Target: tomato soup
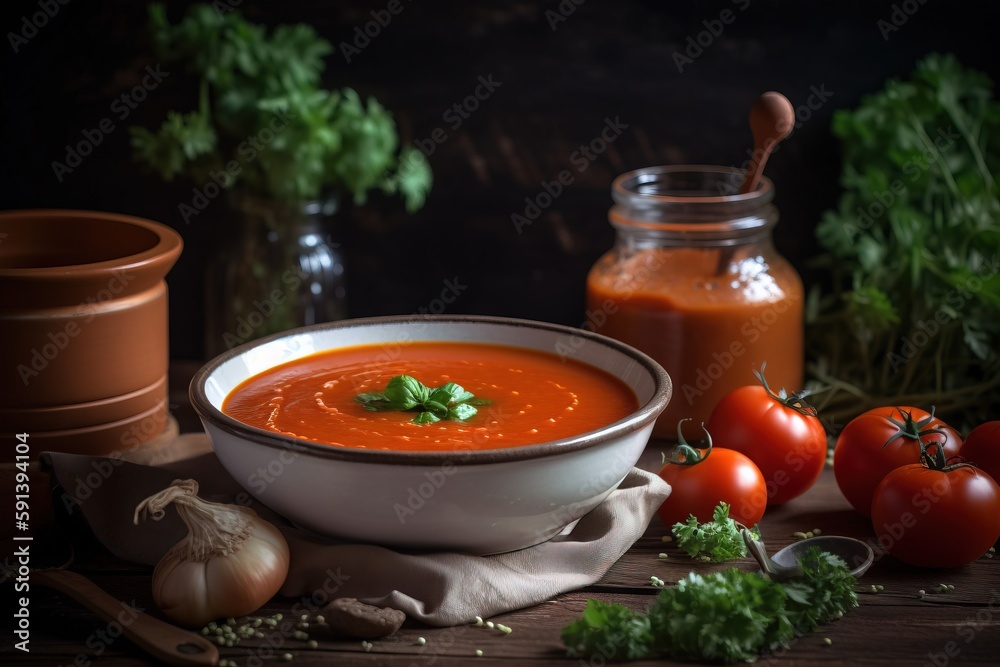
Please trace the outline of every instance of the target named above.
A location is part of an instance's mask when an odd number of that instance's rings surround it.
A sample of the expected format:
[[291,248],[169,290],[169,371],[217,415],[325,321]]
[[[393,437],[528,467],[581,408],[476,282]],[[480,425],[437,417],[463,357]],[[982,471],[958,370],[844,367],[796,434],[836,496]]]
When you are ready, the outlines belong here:
[[[382,345],[358,346],[322,352],[275,367],[243,382],[230,393],[223,404],[223,412],[248,425],[322,444],[355,448],[418,451],[494,449],[542,443],[592,431],[625,417],[639,407],[636,396],[623,381],[602,370],[576,360],[564,360],[553,354],[493,344],[441,342],[417,342],[393,349],[391,355]],[[370,411],[354,399],[359,393],[382,392],[391,378],[405,374],[432,388],[453,382],[490,403],[478,406],[478,413],[464,421],[445,420],[428,424],[414,424],[415,411]]]

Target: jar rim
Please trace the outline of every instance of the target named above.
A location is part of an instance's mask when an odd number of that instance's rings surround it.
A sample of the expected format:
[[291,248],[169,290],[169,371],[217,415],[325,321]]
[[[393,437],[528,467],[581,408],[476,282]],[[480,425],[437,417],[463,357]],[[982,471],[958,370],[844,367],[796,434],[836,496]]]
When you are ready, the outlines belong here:
[[[615,178],[612,185],[612,198],[618,203],[633,207],[705,204],[719,204],[753,208],[766,205],[773,199],[774,193],[773,181],[762,175],[756,190],[746,193],[736,192],[746,173],[742,168],[714,165],[692,165],[684,164],[646,167],[624,173]],[[671,190],[667,193],[641,191],[650,184],[663,183],[671,179],[675,180],[684,175],[715,176],[721,185],[727,176],[733,191],[728,193],[721,189],[715,193],[703,190],[691,190],[692,194],[684,194],[684,190]]]

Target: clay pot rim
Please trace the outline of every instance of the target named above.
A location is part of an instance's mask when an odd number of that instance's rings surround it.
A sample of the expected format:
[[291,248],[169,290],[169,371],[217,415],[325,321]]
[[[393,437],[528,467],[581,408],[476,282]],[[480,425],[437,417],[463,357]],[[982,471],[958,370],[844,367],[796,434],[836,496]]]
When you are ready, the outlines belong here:
[[73,276],[100,275],[157,264],[172,266],[179,256],[183,247],[182,237],[169,226],[146,219],[128,215],[98,211],[70,209],[15,209],[0,212],[0,222],[11,220],[68,219],[81,219],[99,223],[111,221],[143,228],[155,234],[158,240],[155,245],[141,252],[97,262],[32,268],[10,268],[0,267],[0,278],[7,278],[48,280],[53,278],[62,279]]

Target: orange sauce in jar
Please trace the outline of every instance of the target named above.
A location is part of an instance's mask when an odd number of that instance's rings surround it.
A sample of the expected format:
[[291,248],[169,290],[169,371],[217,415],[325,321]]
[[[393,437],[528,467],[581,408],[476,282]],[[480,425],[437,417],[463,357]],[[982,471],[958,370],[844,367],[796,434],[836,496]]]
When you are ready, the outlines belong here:
[[[679,419],[692,418],[684,427],[685,437],[701,438],[700,422],[706,421],[724,394],[740,386],[758,382],[752,372],[767,362],[766,376],[773,389],[800,390],[803,379],[803,284],[793,267],[773,249],[770,232],[777,220],[777,210],[769,204],[773,186],[766,179],[755,194],[722,196],[709,181],[724,177],[729,170],[716,167],[663,167],[626,174],[615,181],[616,205],[609,216],[618,233],[616,247],[596,262],[587,279],[587,320],[597,331],[645,351],[665,368],[673,381],[673,397],[654,427],[654,436],[673,439]],[[650,171],[640,186],[628,180]],[[654,199],[642,207],[644,196]],[[649,182],[658,184],[650,193]]]

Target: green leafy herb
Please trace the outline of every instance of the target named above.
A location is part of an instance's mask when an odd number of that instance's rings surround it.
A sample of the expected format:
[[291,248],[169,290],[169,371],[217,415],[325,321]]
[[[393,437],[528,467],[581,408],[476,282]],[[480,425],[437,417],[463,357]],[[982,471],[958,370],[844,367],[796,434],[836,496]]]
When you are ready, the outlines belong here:
[[411,147],[400,149],[396,126],[390,113],[371,97],[365,103],[352,88],[330,91],[320,88],[325,59],[334,49],[307,24],[277,26],[269,35],[265,27],[246,21],[238,11],[221,12],[209,4],[194,4],[177,24],[169,23],[164,6],[154,3],[149,10],[151,30],[158,57],[163,63],[179,63],[198,78],[199,109],[185,114],[170,112],[159,129],[130,128],[134,158],[155,170],[167,182],[185,174],[197,182],[207,182],[211,173],[226,172],[231,182],[260,196],[288,202],[316,199],[327,190],[344,192],[363,204],[369,191],[377,188],[388,194],[401,194],[409,211],[420,209],[433,181],[425,155]]
[[644,614],[635,612],[620,604],[611,604],[593,599],[589,599],[580,619],[565,627],[561,632],[562,639],[571,656],[602,656],[607,660],[627,660],[638,659],[649,655],[653,645],[650,618]]
[[[686,551],[690,557],[708,561],[721,562],[747,556],[747,550],[738,524],[729,517],[730,506],[724,502],[720,502],[713,511],[713,520],[701,525],[693,514],[683,523],[679,522],[673,525],[672,530],[678,547]],[[752,530],[759,538],[759,532],[755,526]]]
[[786,613],[787,596],[782,586],[761,575],[731,568],[704,576],[693,572],[672,587],[661,592],[648,612],[656,640],[655,647],[674,659],[702,659],[729,663],[754,660],[760,652],[782,646],[795,636],[795,628]]
[[792,638],[808,633],[820,625],[839,618],[858,604],[854,588],[855,581],[846,564],[837,557],[812,547],[802,560],[804,576],[789,583],[776,582],[754,571],[748,572],[733,568],[705,575],[692,573],[673,586],[660,592],[647,614],[635,612],[622,605],[589,600],[582,617],[562,630],[562,638],[569,656],[610,660],[639,659],[661,654],[676,660],[706,660],[732,663],[741,661],[752,662],[763,652],[787,646]]
[[804,573],[802,577],[783,585],[788,598],[787,606],[789,618],[798,633],[815,630],[818,626],[839,618],[849,609],[857,606],[857,597],[854,589],[855,579],[842,559],[827,552],[820,551],[817,547],[811,547],[800,561]]
[[825,213],[816,234],[825,252],[814,264],[830,272],[833,282],[826,288],[816,285],[807,304],[809,371],[815,381],[832,389],[817,407],[826,417],[841,425],[860,412],[879,405],[934,404],[958,428],[982,422],[1000,402],[1000,226],[997,174],[1000,167],[1000,104],[994,99],[991,81],[983,74],[963,67],[953,56],[932,54],[919,63],[907,81],[889,80],[884,90],[864,98],[856,109],[835,112],[832,131],[841,141],[843,151],[842,194],[836,209]]
[[450,382],[433,389],[426,386],[411,376],[399,375],[390,379],[383,392],[369,392],[357,394],[354,399],[369,411],[419,411],[412,421],[417,424],[429,424],[444,420],[465,421],[477,414],[477,407],[492,403],[487,399],[479,399],[456,383]]

